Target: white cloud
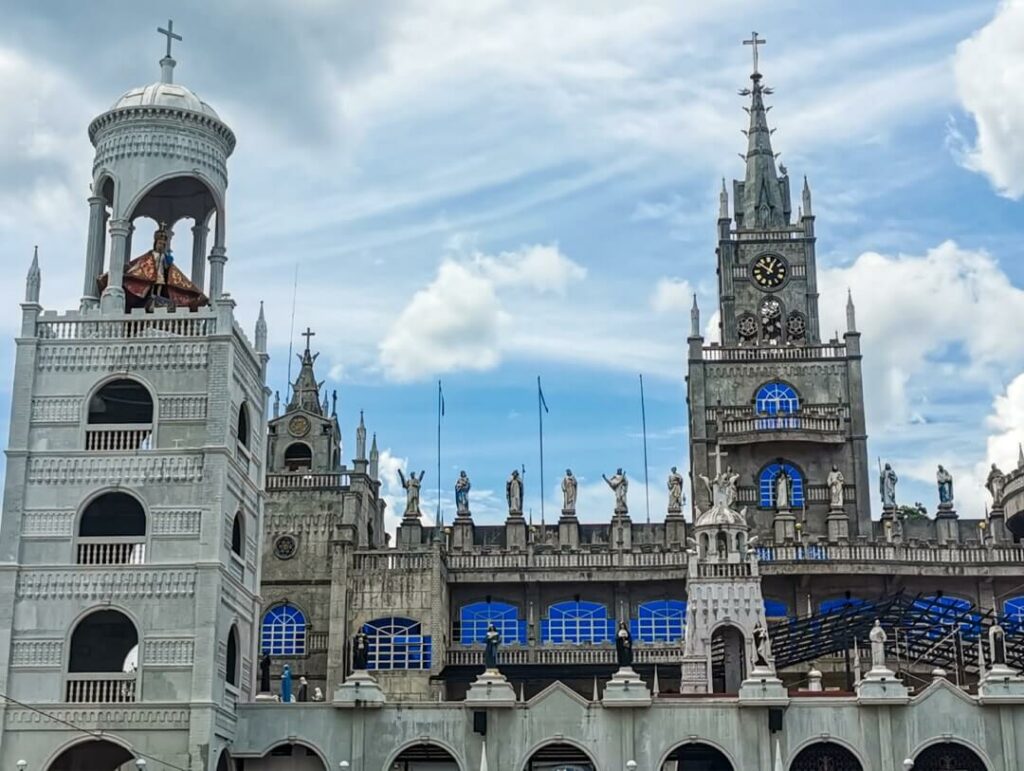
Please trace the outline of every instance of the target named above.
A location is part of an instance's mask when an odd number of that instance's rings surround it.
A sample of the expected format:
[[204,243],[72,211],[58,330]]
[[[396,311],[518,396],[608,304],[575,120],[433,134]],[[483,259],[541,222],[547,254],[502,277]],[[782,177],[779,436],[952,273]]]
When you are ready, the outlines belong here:
[[868,418],[876,431],[911,421],[915,407],[909,397],[909,385],[914,377],[939,376],[942,371],[934,359],[953,350],[961,351],[965,361],[953,372],[961,377],[981,377],[994,373],[1018,372],[1024,364],[1024,337],[1009,333],[1008,319],[1024,318],[1024,291],[1013,286],[1000,266],[987,252],[964,249],[948,240],[921,256],[887,256],[872,252],[863,253],[849,267],[824,270],[821,274],[822,337],[830,337],[833,330],[845,330],[846,289],[851,288],[862,338]]
[[487,370],[497,365],[508,342],[504,336],[513,316],[504,307],[499,292],[523,288],[534,292],[564,295],[571,283],[585,278],[586,271],[559,251],[556,246],[534,245],[493,256],[476,253],[468,262],[447,258],[440,265],[437,276],[427,287],[416,292],[380,344],[380,362],[388,376],[400,381],[413,380],[438,373],[462,370]]
[[987,423],[992,432],[989,436],[987,442],[986,464],[982,464],[977,473],[982,478],[987,477],[988,463],[996,463],[1004,472],[1016,467],[1019,455],[1019,449],[1024,440],[1024,373],[1020,373],[1012,380],[1003,393],[996,396],[993,403],[993,413],[989,416]]
[[[974,144],[963,148],[962,160],[967,167],[984,174],[1003,195],[1018,199],[1024,196],[1024,93],[1020,86],[1024,79],[1024,3],[1019,0],[1004,0],[992,21],[958,46],[954,61],[957,91],[963,106],[974,118],[977,135]],[[954,133],[954,138],[960,144],[960,137]]]
[[651,308],[658,313],[680,313],[690,310],[693,302],[694,291],[688,280],[664,277],[659,279],[650,300]]

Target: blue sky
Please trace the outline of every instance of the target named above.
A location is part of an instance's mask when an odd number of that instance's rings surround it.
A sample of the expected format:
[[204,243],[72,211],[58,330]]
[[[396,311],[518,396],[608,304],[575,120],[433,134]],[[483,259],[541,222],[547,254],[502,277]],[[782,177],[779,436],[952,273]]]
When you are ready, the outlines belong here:
[[170,14],[182,35],[175,78],[213,105],[239,136],[230,167],[227,286],[248,329],[264,299],[270,330],[272,388],[285,390],[293,277],[299,265],[295,332],[313,326],[321,376],[338,390],[349,451],[360,408],[385,453],[389,495],[398,466],[427,469],[426,488],[436,488],[436,381],[443,378],[447,404],[442,455],[443,504],[450,517],[454,476],[465,467],[473,481],[476,521],[500,522],[504,480],[511,469],[526,465],[527,505],[539,516],[536,377],[541,374],[551,412],[546,418],[546,478],[551,511],[560,472],[570,465],[581,479],[581,515],[592,522],[610,517],[613,499],[599,477],[622,465],[631,477],[633,517],[644,517],[638,374],[645,378],[653,518],[662,517],[667,467],[687,467],[683,376],[690,295],[696,291],[706,325],[715,311],[714,237],[720,179],[741,176],[746,118],[737,90],[748,83],[750,28],[767,38],[760,67],[771,87],[773,143],[794,179],[809,176],[815,203],[824,330],[842,328],[842,298],[852,288],[864,337],[871,454],[889,459],[901,474],[900,499],[935,506],[934,467],[941,462],[955,472],[962,515],[981,514],[986,463],[1013,464],[1024,427],[1024,291],[1024,95],[1024,5],[1020,2],[847,3],[510,2],[415,2],[113,3],[57,2],[6,9],[0,46],[0,236],[13,277],[1,295],[3,333],[12,338],[32,244],[40,244],[45,307],[75,307],[80,293],[91,151],[84,129],[128,88],[156,79],[163,41],[154,31]]

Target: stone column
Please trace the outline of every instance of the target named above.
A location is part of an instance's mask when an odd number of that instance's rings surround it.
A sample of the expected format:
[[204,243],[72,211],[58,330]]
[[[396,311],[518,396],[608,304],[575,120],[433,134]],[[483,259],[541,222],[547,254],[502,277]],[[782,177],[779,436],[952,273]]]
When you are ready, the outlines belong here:
[[106,238],[106,223],[107,215],[105,205],[105,199],[99,196],[89,197],[90,211],[83,294],[81,303],[83,307],[95,307],[98,303],[97,277],[103,272],[103,268]]
[[212,299],[218,299],[223,293],[223,284],[224,268],[227,261],[226,248],[220,245],[215,245],[211,250],[209,257],[211,269],[208,296]]
[[190,278],[193,283],[202,290],[205,283],[205,265],[207,237],[210,229],[205,225],[201,224],[197,224],[192,227],[193,241],[192,266]]
[[102,293],[101,306],[104,310],[124,310],[124,301],[123,278],[129,236],[131,231],[131,226],[128,220],[121,219],[111,221],[109,229],[111,238],[111,245],[110,266],[107,286]]

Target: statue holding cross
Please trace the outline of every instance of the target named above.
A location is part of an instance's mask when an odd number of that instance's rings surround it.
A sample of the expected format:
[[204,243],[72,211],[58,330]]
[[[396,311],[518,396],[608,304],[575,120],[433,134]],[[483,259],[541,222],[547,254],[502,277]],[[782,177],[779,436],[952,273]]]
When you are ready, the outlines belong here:
[[699,476],[704,483],[712,502],[712,507],[723,508],[731,508],[737,497],[737,482],[740,475],[733,471],[731,466],[727,466],[723,472],[721,465],[723,457],[729,454],[722,451],[718,444],[711,454],[715,459],[715,477],[711,479],[704,475]]
[[755,30],[752,34],[751,39],[742,41],[744,45],[749,45],[752,47],[753,63],[753,74],[759,74],[758,67],[758,45],[766,44],[766,40],[758,37],[758,34]]

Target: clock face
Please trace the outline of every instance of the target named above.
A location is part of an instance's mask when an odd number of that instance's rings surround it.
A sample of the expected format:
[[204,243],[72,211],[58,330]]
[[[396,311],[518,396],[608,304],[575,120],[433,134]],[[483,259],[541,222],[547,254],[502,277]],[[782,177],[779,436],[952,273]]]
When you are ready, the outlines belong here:
[[781,256],[770,254],[762,254],[754,262],[752,268],[752,275],[756,283],[765,289],[773,289],[782,285],[788,276],[788,265]]
[[296,415],[288,422],[288,430],[293,436],[300,437],[305,435],[310,430],[310,422],[304,415]]

